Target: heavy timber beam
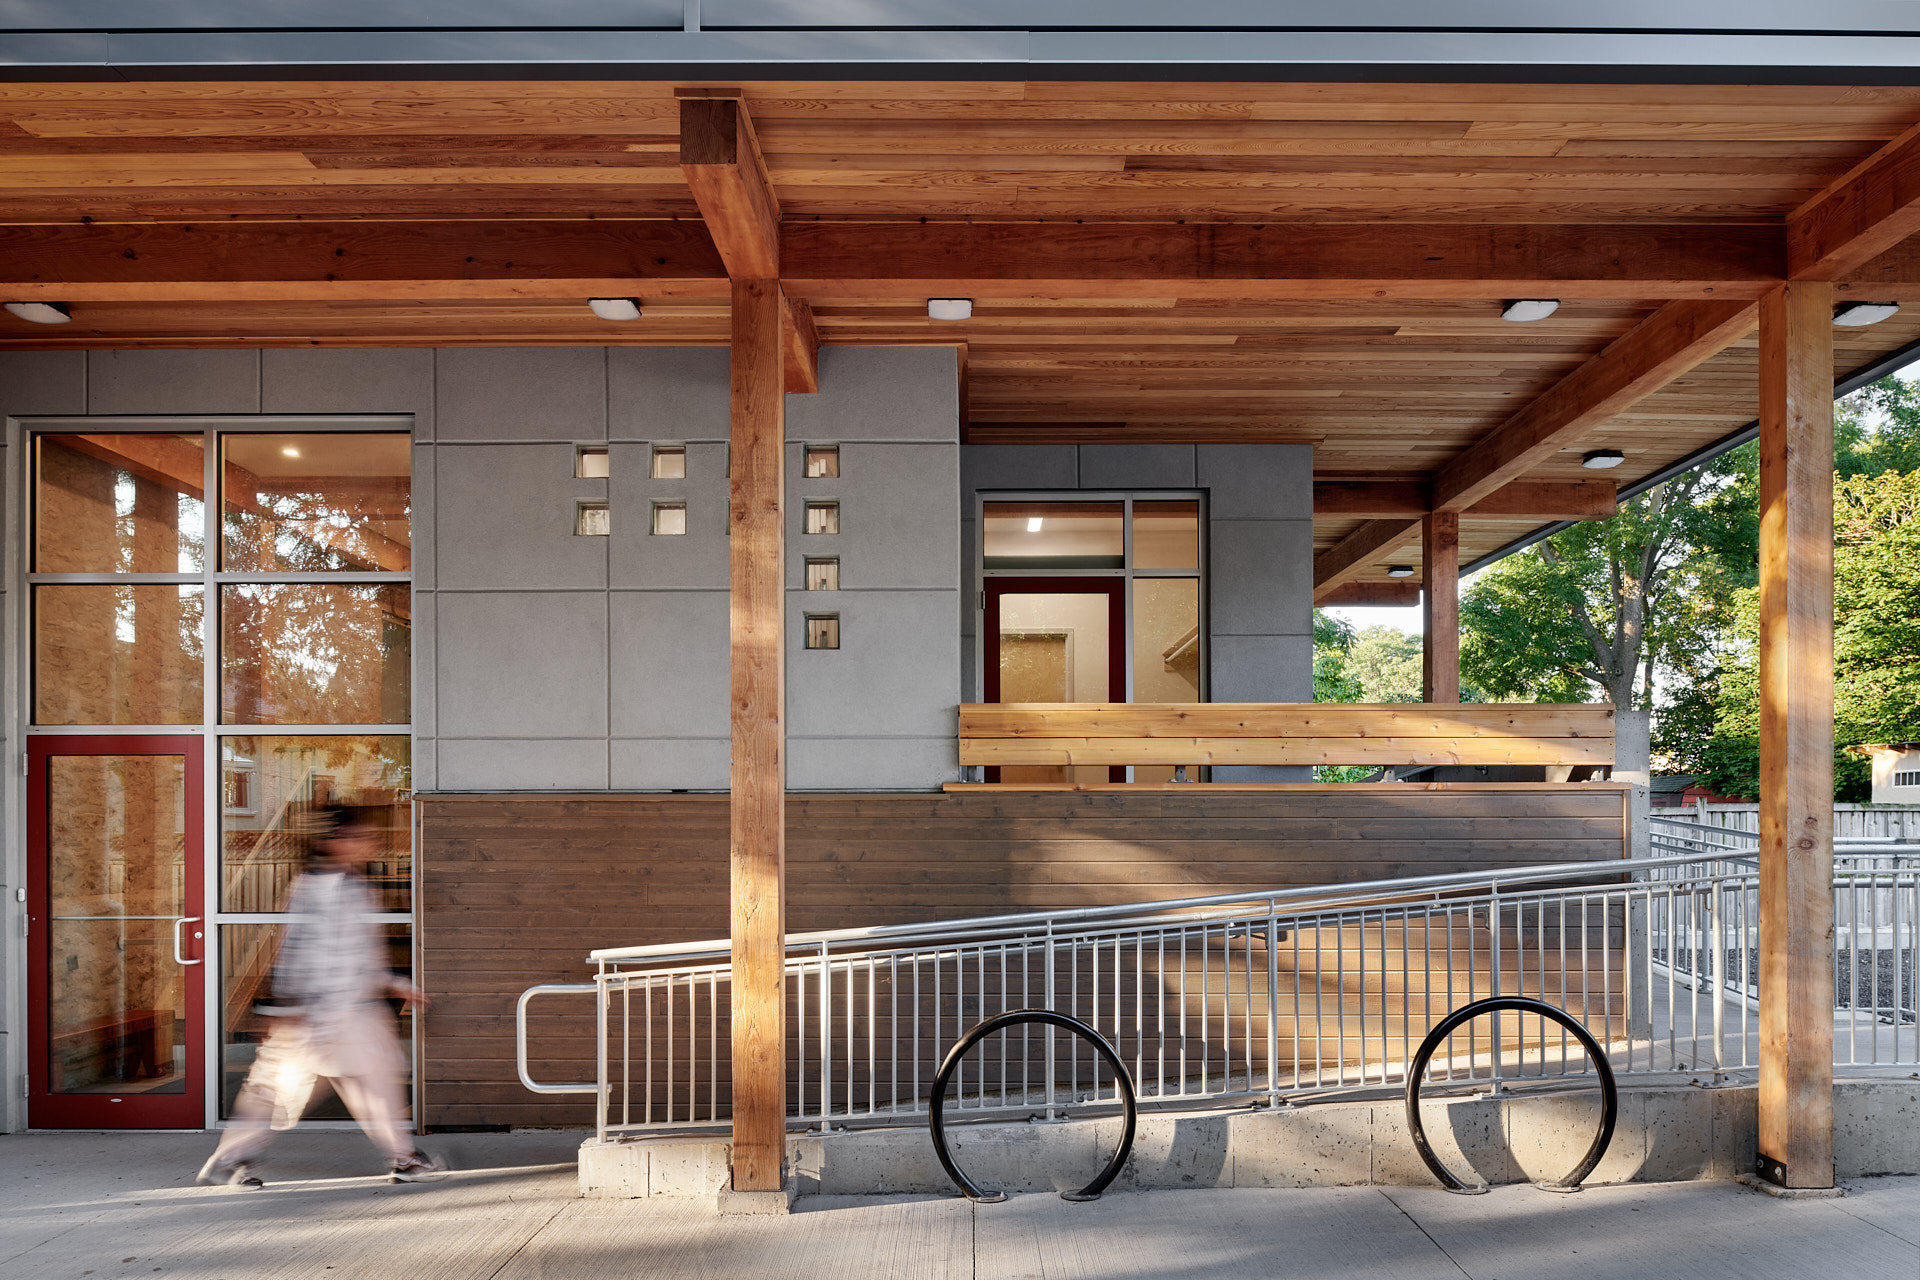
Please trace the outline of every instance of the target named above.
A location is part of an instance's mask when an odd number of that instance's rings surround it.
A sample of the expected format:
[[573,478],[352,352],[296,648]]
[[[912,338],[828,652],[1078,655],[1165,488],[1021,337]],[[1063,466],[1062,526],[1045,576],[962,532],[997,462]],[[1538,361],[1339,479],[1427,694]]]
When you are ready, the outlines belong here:
[[1458,703],[1460,699],[1459,644],[1459,515],[1451,512],[1436,512],[1425,517],[1422,524],[1423,606],[1423,701],[1430,703]]
[[1419,604],[1422,596],[1421,584],[1412,579],[1397,579],[1384,582],[1372,581],[1359,581],[1349,582],[1316,595],[1314,606],[1406,607]]
[[1789,274],[1795,280],[1837,281],[1920,231],[1920,128],[1918,124],[1793,212],[1787,220]]
[[730,494],[731,762],[731,886],[732,1185],[736,1191],[778,1191],[782,1186],[786,1112],[784,950],[785,721],[784,441],[783,302],[777,280],[744,280],[734,283],[732,313]]
[[818,351],[819,341],[811,310],[804,302],[785,299],[782,334],[785,389],[790,393],[817,393],[819,388],[818,367]]
[[1357,576],[1379,558],[1392,554],[1410,542],[1420,527],[1420,521],[1401,518],[1369,521],[1326,550],[1316,554],[1314,564],[1314,582],[1315,602],[1319,604],[1326,593]]
[[1466,511],[1562,450],[1580,442],[1601,422],[1623,411],[1749,333],[1756,322],[1756,307],[1740,301],[1673,301],[1666,304],[1469,449],[1453,458],[1435,474],[1431,500],[1435,511]]
[[1757,1173],[1790,1187],[1832,1187],[1833,913],[1833,450],[1831,288],[1824,283],[1790,284],[1763,301],[1760,316],[1760,689],[1759,1104]]
[[[684,167],[708,223],[590,219],[30,225],[0,227],[0,284],[8,298],[70,301],[354,299],[491,297],[712,296],[731,274],[727,266],[779,267],[788,295],[813,301],[940,296],[965,287],[974,298],[1130,298],[1177,283],[1182,297],[1254,299],[1388,297],[1485,299],[1553,291],[1589,299],[1754,298],[1784,277],[1786,243],[1780,227],[1652,227],[1609,225],[1335,224],[1236,225],[865,223],[786,223],[772,236],[734,226],[740,201],[757,216],[777,217],[778,209],[742,172],[735,114],[735,165],[708,164],[715,151]],[[726,99],[687,99],[683,109],[738,106]],[[711,117],[699,137],[718,145],[726,130]],[[736,202],[708,211],[712,198]]]
[[[1617,513],[1617,486],[1611,481],[1512,481],[1470,507],[1466,516],[1560,520],[1606,519]],[[1314,514],[1383,519],[1401,516],[1424,516],[1431,511],[1431,484],[1418,481],[1314,481]]]
[[680,90],[680,166],[729,275],[736,279],[778,279],[781,267],[779,209],[747,110],[737,90]]

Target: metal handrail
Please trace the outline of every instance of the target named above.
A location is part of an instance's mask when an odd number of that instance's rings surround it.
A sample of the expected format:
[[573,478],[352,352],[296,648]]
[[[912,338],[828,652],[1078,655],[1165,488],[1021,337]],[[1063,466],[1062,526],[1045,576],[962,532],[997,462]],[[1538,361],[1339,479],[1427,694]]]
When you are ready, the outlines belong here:
[[601,1093],[602,1085],[597,1082],[584,1082],[569,1084],[549,1084],[535,1081],[530,1074],[528,1062],[527,1007],[530,1001],[537,996],[549,994],[594,994],[600,990],[600,983],[578,984],[541,984],[525,989],[517,1000],[515,1013],[516,1033],[516,1063],[519,1077],[524,1087],[538,1094]]

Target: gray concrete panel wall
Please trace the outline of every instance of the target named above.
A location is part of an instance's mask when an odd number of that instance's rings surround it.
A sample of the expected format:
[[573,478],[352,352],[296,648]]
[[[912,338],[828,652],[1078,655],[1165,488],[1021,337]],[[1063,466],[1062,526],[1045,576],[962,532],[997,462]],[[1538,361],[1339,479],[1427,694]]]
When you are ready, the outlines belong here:
[[[1209,643],[1209,697],[1215,701],[1310,701],[1312,697],[1312,447],[1307,445],[1186,444],[1108,445],[965,446],[962,450],[962,553],[965,575],[961,626],[966,702],[979,699],[979,670],[976,500],[982,491],[1202,489],[1207,497],[1208,545],[1206,614]],[[1311,771],[1296,768],[1224,767],[1212,771],[1216,781],[1307,781]]]

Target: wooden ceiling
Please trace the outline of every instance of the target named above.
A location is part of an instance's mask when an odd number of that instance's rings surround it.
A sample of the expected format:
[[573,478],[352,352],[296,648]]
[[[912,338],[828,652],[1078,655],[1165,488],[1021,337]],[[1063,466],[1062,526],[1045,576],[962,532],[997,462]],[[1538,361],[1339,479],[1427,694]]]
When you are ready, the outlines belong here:
[[[1321,479],[1426,481],[1675,297],[1750,297],[1786,271],[1788,219],[1920,122],[1920,89],[1893,87],[925,82],[740,83],[779,206],[789,294],[809,304],[822,343],[964,343],[971,439],[1278,440],[1314,442]],[[53,329],[0,317],[0,347],[724,343],[729,333],[728,283],[711,258],[680,156],[680,83],[351,82],[0,84],[0,279],[10,294],[72,301],[74,323]],[[1581,479],[1580,451],[1605,444],[1628,454],[1616,478],[1631,483],[1755,418],[1754,341],[1750,334],[1532,466],[1529,479]],[[1920,301],[1920,254],[1899,245],[1876,262],[1839,273],[1840,295]],[[1920,337],[1920,305],[1877,327],[1835,330],[1843,375]],[[208,290],[177,287],[231,268],[248,236],[297,267]],[[1469,560],[1539,525],[1539,519],[1466,517],[1461,542]],[[1530,279],[1564,303],[1550,320],[1514,325],[1498,319],[1503,301]],[[642,298],[643,319],[623,325],[594,320],[583,305],[589,289],[617,286]],[[1031,264],[1014,271],[974,270],[1021,227]],[[973,296],[970,322],[929,322],[925,296]],[[446,257],[465,242],[500,261],[477,278]],[[1315,540],[1329,548],[1360,519],[1323,513]],[[892,268],[928,237],[943,237],[921,274]],[[363,264],[385,250],[402,261],[371,288]],[[571,252],[602,262],[535,270],[530,258]],[[672,231],[683,236],[653,264],[640,249]],[[1086,264],[1131,255],[1144,264],[1131,274]],[[306,257],[327,235],[341,266]],[[1357,576],[1378,581],[1390,554],[1382,550]],[[1439,278],[1466,253],[1487,265]],[[1346,268],[1376,250],[1391,268]]]

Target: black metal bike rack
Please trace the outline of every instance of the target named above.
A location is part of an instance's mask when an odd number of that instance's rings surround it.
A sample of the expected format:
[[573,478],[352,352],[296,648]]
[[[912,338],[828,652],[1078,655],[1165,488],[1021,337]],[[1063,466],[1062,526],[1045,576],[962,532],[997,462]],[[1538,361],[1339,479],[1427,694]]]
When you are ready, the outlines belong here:
[[[1594,1064],[1602,1092],[1602,1118],[1595,1140],[1574,1170],[1560,1180],[1535,1184],[1549,1191],[1574,1191],[1597,1166],[1611,1142],[1618,1116],[1618,1093],[1611,1067],[1600,1047],[1584,1026],[1565,1011],[1539,1000],[1520,996],[1497,996],[1474,1001],[1451,1012],[1427,1034],[1409,1067],[1406,1082],[1407,1121],[1417,1152],[1445,1189],[1458,1194],[1484,1194],[1486,1186],[1473,1186],[1460,1181],[1438,1159],[1427,1140],[1419,1109],[1421,1080],[1435,1050],[1458,1028],[1479,1015],[1506,1011],[1536,1015],[1559,1025],[1572,1033]],[[1493,1050],[1497,1060],[1500,1048],[1496,1043]]]
[[937,1155],[946,1173],[968,1199],[982,1203],[995,1203],[1005,1200],[1005,1193],[985,1191],[958,1168],[947,1145],[943,1112],[949,1083],[963,1056],[986,1037],[1015,1025],[1036,1023],[1059,1027],[1086,1039],[1112,1070],[1123,1107],[1124,1127],[1116,1152],[1099,1174],[1081,1190],[1061,1193],[1063,1199],[1075,1202],[1096,1200],[1119,1173],[1129,1155],[1136,1128],[1136,1099],[1133,1081],[1112,1046],[1093,1027],[1073,1017],[1047,1010],[1025,1009],[1005,1012],[977,1023],[947,1052],[932,1083],[929,1104],[930,1133]]

